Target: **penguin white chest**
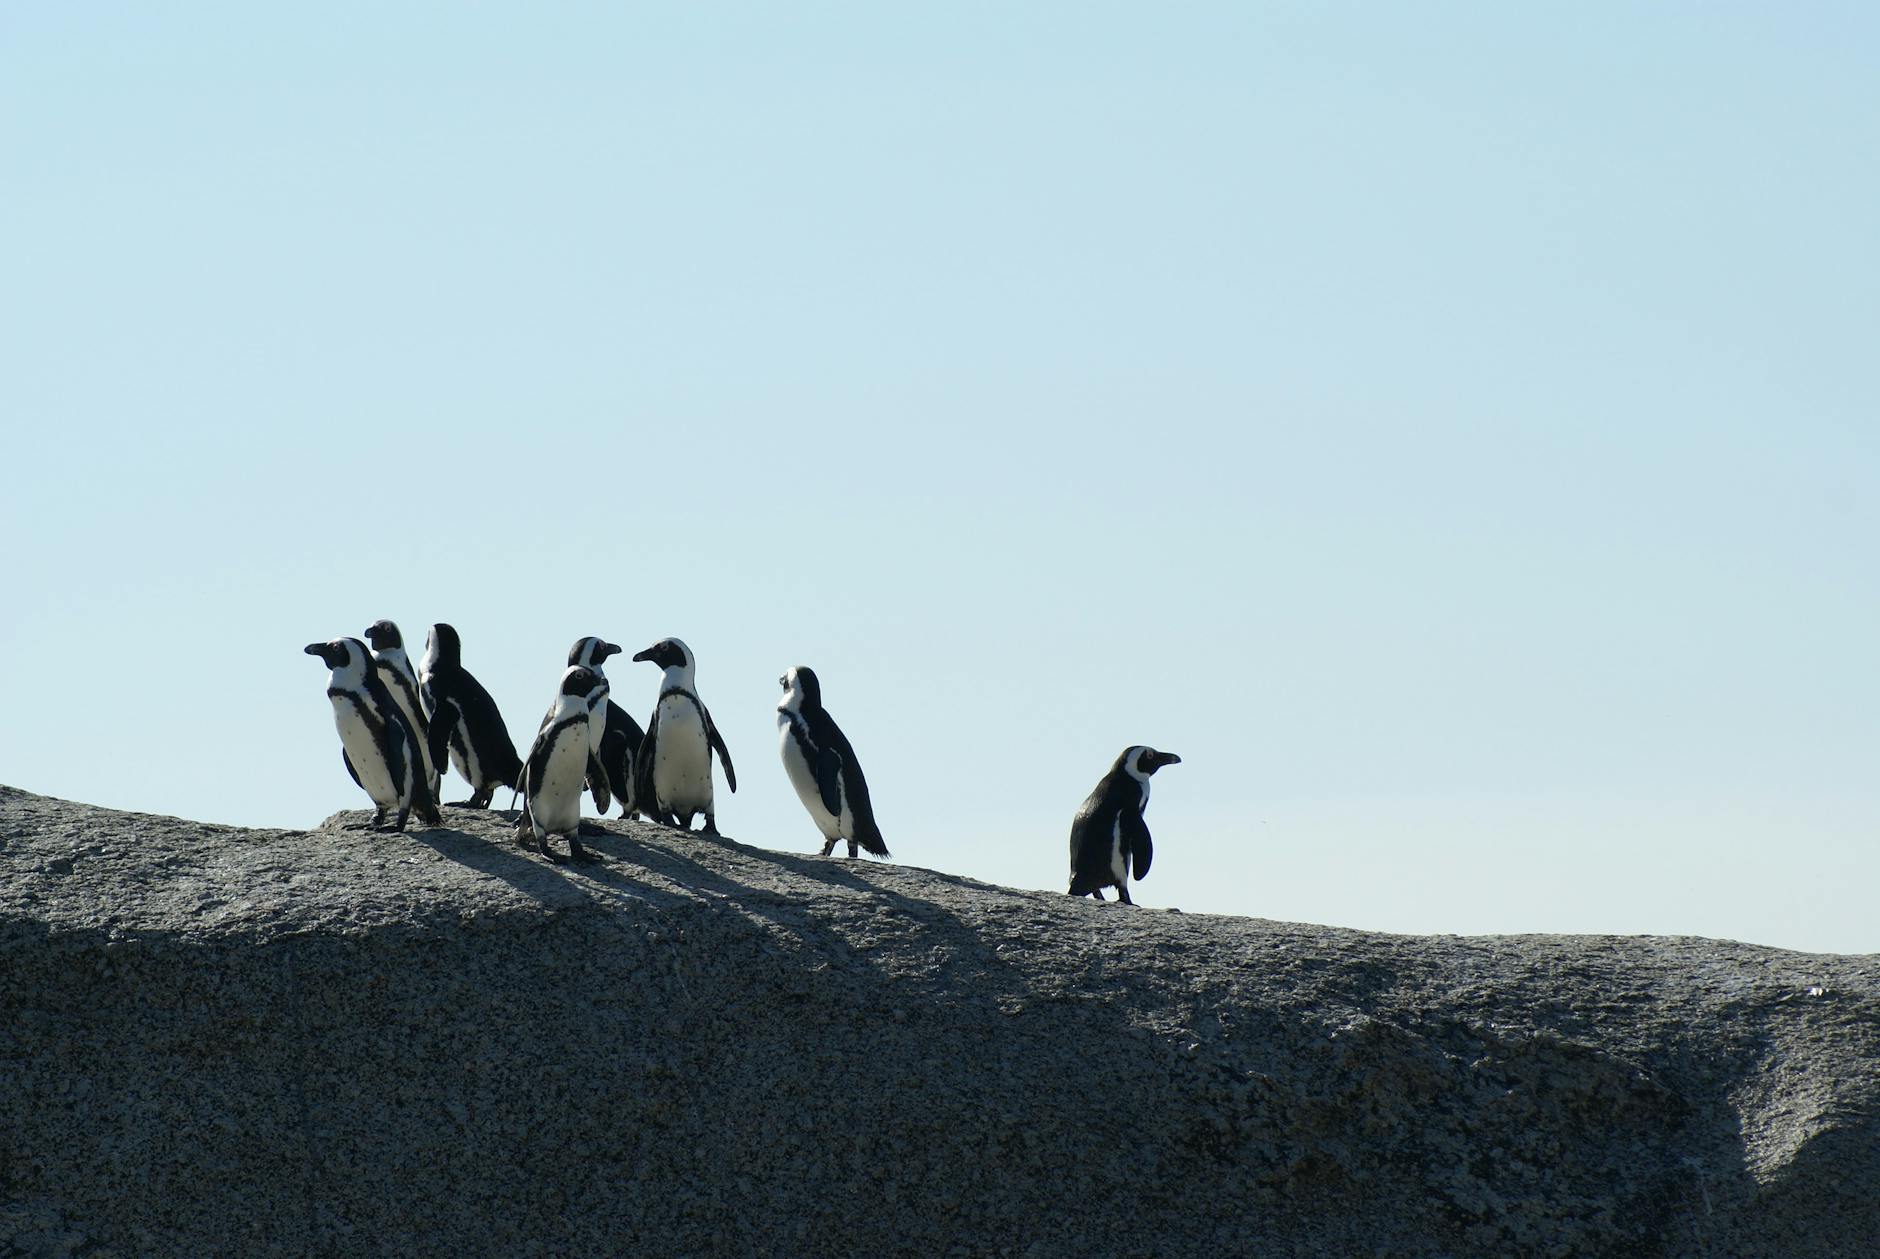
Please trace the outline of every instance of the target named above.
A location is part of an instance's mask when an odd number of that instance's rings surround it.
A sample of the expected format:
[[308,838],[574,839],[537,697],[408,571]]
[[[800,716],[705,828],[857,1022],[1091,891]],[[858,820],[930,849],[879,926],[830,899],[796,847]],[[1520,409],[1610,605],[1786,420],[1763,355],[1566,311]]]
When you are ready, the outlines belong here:
[[660,803],[666,809],[676,811],[707,809],[711,805],[713,794],[709,742],[699,707],[687,696],[669,696],[660,701],[658,707],[658,731],[652,767],[653,787]]
[[1113,823],[1110,862],[1111,870],[1119,887],[1124,885],[1127,874],[1127,863],[1124,848],[1124,842],[1121,832],[1121,818],[1120,814]]
[[581,794],[584,788],[589,749],[588,721],[580,721],[557,731],[552,737],[539,783],[531,782],[530,810],[538,834],[563,834],[573,832],[579,826]]
[[344,750],[363,788],[376,805],[387,808],[398,808],[402,787],[393,777],[373,725],[369,723],[360,706],[360,702],[349,695],[334,695],[331,699],[336,725]]
[[814,768],[796,734],[795,721],[789,713],[780,710],[778,714],[781,756],[788,776],[801,802],[825,838],[845,839],[854,837],[853,817],[844,791],[840,816],[832,815],[824,805]]
[[607,715],[606,711],[607,699],[604,694],[589,708],[589,731],[588,740],[590,752],[597,761],[600,757],[602,743],[606,730]]

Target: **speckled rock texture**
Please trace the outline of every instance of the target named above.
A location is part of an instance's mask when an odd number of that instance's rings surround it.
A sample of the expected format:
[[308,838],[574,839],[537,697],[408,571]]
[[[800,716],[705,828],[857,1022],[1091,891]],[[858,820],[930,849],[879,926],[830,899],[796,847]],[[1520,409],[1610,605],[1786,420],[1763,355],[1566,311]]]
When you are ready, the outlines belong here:
[[1805,955],[1698,938],[1405,937],[1070,900],[908,867],[794,855],[618,820],[592,841],[601,865],[555,865],[514,846],[501,814],[446,809],[447,828],[393,837],[338,830],[346,813],[311,831],[237,829],[95,808],[0,788],[0,1256],[533,1255],[1849,1256],[1880,1254],[1880,958]]

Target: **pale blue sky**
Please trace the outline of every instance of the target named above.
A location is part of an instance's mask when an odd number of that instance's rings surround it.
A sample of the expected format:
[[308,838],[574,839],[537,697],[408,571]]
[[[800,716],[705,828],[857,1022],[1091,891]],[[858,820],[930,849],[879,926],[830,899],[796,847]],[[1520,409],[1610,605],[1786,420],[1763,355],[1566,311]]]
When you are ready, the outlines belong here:
[[[745,842],[804,851],[818,842],[777,763],[772,713],[783,668],[810,663],[863,760],[897,858],[1008,884],[1061,889],[1070,814],[1124,744],[1147,741],[1186,758],[1156,779],[1149,903],[1390,930],[1694,932],[1808,949],[1880,951],[1880,673],[1880,380],[1880,11],[1868,5],[424,6],[46,5],[0,9],[0,412],[10,593],[0,617],[0,781],[109,805],[249,824],[301,826],[365,800],[345,776],[309,640],[448,619],[521,740],[547,705],[571,640],[595,632],[634,650],[670,633],[687,639],[744,784],[719,820]],[[614,662],[615,697],[643,714],[657,684],[652,666]]]

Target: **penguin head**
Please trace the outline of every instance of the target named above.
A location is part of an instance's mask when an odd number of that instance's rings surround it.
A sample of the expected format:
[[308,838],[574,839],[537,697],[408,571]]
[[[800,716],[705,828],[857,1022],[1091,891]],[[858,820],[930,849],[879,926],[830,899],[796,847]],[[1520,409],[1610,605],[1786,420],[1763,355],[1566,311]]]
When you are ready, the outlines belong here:
[[562,676],[559,695],[586,699],[594,693],[605,689],[606,681],[592,669],[578,664],[567,668]]
[[364,632],[364,637],[374,651],[383,652],[402,648],[402,638],[396,625],[388,619],[380,619],[371,624]]
[[690,669],[694,666],[694,659],[689,649],[682,641],[675,638],[665,638],[631,657],[635,661],[650,661],[665,669],[679,668]]
[[304,649],[305,654],[317,656],[336,673],[351,670],[363,665],[367,655],[364,646],[358,639],[344,638],[321,643],[308,644]]
[[1118,761],[1131,776],[1144,781],[1164,766],[1181,763],[1181,758],[1176,754],[1160,751],[1144,745],[1138,745],[1127,748]]
[[453,668],[461,666],[461,644],[456,630],[448,623],[436,623],[431,628],[427,636],[425,659],[425,673],[433,672],[439,665]]
[[791,667],[779,680],[786,693],[778,708],[790,711],[812,711],[821,707],[819,680],[813,670],[806,666]]
[[577,640],[571,648],[567,660],[569,666],[580,665],[595,669],[607,658],[622,651],[620,647],[593,636],[587,636]]

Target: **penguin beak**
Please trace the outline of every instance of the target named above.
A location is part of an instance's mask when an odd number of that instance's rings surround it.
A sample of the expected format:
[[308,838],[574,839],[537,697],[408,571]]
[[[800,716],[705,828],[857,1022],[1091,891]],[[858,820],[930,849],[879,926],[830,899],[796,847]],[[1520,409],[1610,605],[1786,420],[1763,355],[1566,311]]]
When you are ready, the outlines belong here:
[[335,662],[329,654],[332,649],[328,643],[314,643],[307,645],[304,649],[305,654],[319,657],[330,667],[334,666]]
[[620,646],[608,643],[602,643],[596,655],[597,660],[604,660],[613,655],[621,653],[623,649]]
[[1155,752],[1148,758],[1152,763],[1154,770],[1170,765],[1181,763],[1181,758],[1176,754],[1164,752]]
[[631,659],[635,662],[651,661],[653,658],[656,648],[647,648],[635,654]]

